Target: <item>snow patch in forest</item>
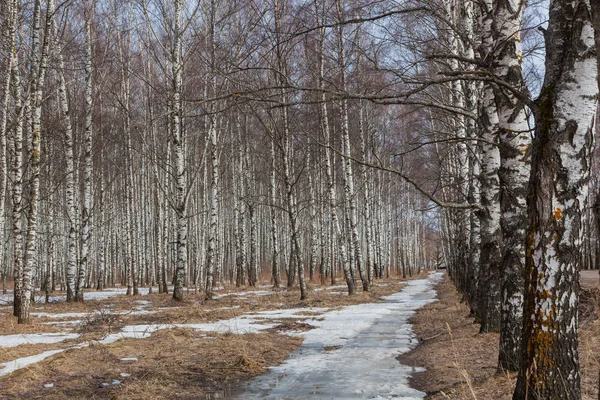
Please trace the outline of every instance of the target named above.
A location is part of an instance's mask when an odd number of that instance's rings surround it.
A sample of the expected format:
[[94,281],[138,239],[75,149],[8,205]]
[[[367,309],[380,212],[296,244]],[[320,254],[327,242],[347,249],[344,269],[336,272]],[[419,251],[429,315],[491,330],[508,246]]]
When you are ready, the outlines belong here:
[[[124,326],[120,332],[108,335],[97,342],[101,344],[111,344],[121,339],[128,338],[142,339],[150,337],[153,333],[159,330],[177,328],[187,328],[203,332],[230,333],[240,334],[255,333],[259,333],[279,325],[276,320],[288,318],[292,318],[302,320],[311,320],[311,324],[313,323],[314,315],[300,315],[297,313],[321,313],[327,311],[327,308],[318,308],[308,307],[306,308],[299,308],[265,311],[242,315],[225,320],[222,320],[211,323],[187,324],[145,324]],[[274,320],[274,322],[266,322],[270,320]]]
[[242,306],[238,305],[236,305],[234,306],[222,307],[216,308],[212,311],[217,310],[225,310],[238,309]]
[[302,313],[323,313],[331,309],[328,308],[307,307],[309,308],[296,308],[286,309],[270,310],[252,313],[245,315],[251,317],[256,316],[264,318],[310,318],[306,315],[302,315]]
[[27,357],[23,357],[15,360],[0,364],[0,376],[7,375],[17,370],[39,362],[51,356],[59,353],[64,351],[66,349],[58,349],[56,350],[51,350],[35,355]]
[[336,285],[332,286],[324,287],[319,287],[313,288],[314,291],[318,291],[327,290],[327,291],[341,289],[347,289],[347,286],[345,285]]
[[0,347],[7,348],[14,347],[25,344],[49,344],[61,342],[70,339],[75,339],[79,337],[79,334],[51,333],[42,333],[40,334],[29,334],[7,335],[0,336]]
[[[116,296],[121,295],[125,295],[127,291],[127,288],[110,288],[100,291],[84,291],[84,300],[104,300]],[[59,302],[66,301],[66,294],[60,294],[58,295],[52,295],[48,298],[50,303],[55,303]],[[6,294],[0,294],[0,302],[12,303],[13,299],[13,293],[8,293]],[[147,295],[149,291],[149,288],[139,288],[139,295]],[[36,302],[40,303],[44,302],[45,295],[40,296],[36,296]]]
[[86,317],[90,315],[90,313],[56,313],[36,312],[31,312],[30,315],[36,317],[44,317],[54,319],[62,319],[77,318],[81,318]]
[[250,296],[262,296],[271,295],[277,292],[270,290],[258,290],[256,291],[247,291],[235,292],[231,292],[215,295],[214,294],[213,299],[217,299],[229,296],[245,297]]

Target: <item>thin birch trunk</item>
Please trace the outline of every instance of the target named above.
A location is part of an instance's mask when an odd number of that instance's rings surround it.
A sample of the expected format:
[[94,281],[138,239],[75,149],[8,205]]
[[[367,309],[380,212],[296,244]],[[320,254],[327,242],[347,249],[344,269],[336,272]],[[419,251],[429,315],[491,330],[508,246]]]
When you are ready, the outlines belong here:
[[184,143],[181,120],[182,115],[181,98],[182,76],[181,9],[183,5],[183,0],[174,0],[174,31],[173,29],[174,40],[172,52],[172,89],[173,93],[172,128],[176,186],[175,208],[177,227],[177,237],[176,241],[177,251],[176,266],[174,280],[174,284],[173,299],[179,301],[183,300],[183,288],[187,266],[187,228],[185,160]]
[[84,27],[85,33],[85,52],[86,56],[85,63],[85,108],[84,155],[84,183],[82,213],[81,242],[81,259],[79,267],[77,288],[75,301],[83,301],[83,289],[85,277],[88,270],[90,262],[91,232],[91,217],[93,202],[93,195],[92,191],[93,187],[92,177],[93,169],[92,144],[93,137],[92,126],[92,109],[93,105],[92,100],[93,93],[92,68],[91,20],[93,11],[90,3],[86,6]]

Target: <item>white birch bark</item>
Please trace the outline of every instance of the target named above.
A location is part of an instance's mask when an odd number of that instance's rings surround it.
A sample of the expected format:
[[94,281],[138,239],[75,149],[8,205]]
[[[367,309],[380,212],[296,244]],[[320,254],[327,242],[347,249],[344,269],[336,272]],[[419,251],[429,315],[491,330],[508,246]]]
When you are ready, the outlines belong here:
[[185,154],[181,119],[182,115],[181,99],[182,73],[181,37],[182,33],[181,28],[181,9],[183,4],[183,0],[174,0],[174,26],[173,33],[174,39],[171,64],[172,72],[172,88],[173,93],[172,128],[174,158],[175,170],[175,187],[176,194],[175,198],[177,229],[177,237],[176,241],[177,251],[176,267],[174,279],[174,285],[173,298],[178,301],[183,300],[183,287],[185,279],[185,274],[187,270],[187,227],[186,194]]
[[82,214],[81,241],[81,257],[78,274],[78,281],[76,295],[76,301],[83,301],[83,293],[84,281],[89,268],[90,261],[91,233],[92,228],[91,224],[93,200],[93,195],[92,191],[93,187],[93,160],[92,153],[93,141],[92,110],[93,105],[92,100],[93,93],[92,68],[92,55],[91,20],[93,11],[91,7],[92,2],[87,2],[84,20],[85,40],[85,109],[84,154],[84,179]]
[[[370,282],[368,277],[364,270],[361,241],[358,229],[356,210],[356,199],[354,185],[354,179],[352,165],[349,127],[348,108],[347,100],[343,97],[340,101],[340,111],[343,157],[341,161],[344,175],[344,189],[345,201],[349,208],[347,211],[352,244],[355,261],[362,281],[363,291],[369,291],[370,287]],[[346,69],[345,62],[346,57],[344,47],[343,26],[338,27],[338,65],[342,91],[346,91]],[[343,13],[341,0],[336,1],[338,16],[342,21]]]
[[[283,125],[281,139],[281,152],[283,169],[284,187],[286,194],[286,200],[289,218],[291,234],[291,245],[290,254],[296,265],[301,293],[301,300],[307,299],[308,295],[307,287],[304,275],[304,266],[302,262],[302,258],[297,218],[298,214],[292,181],[292,168],[289,119],[287,106],[282,106],[282,121]],[[278,0],[274,0],[274,17],[276,36],[276,54],[279,71],[277,80],[282,87],[286,85],[284,76],[287,72],[287,62],[283,57],[280,34],[280,18],[281,8]],[[284,89],[281,89],[281,99],[284,105],[287,101]]]
[[310,252],[309,279],[312,283],[314,279],[314,274],[317,264],[319,243],[318,242],[318,223],[316,201],[315,199],[316,195],[316,189],[313,178],[313,171],[310,166],[310,151],[307,156],[307,163],[309,166],[308,180],[309,198],[309,204],[311,224],[310,243]]
[[[329,206],[331,214],[331,223],[332,227],[331,240],[332,244],[330,253],[334,258],[334,248],[337,246],[340,261],[342,265],[349,294],[354,294],[356,290],[351,274],[346,244],[342,237],[341,228],[337,210],[337,203],[333,171],[333,160],[329,118],[327,106],[327,98],[324,90],[325,86],[325,63],[324,59],[325,55],[325,28],[321,28],[319,32],[319,41],[318,62],[319,74],[318,85],[321,90],[320,123],[324,141],[326,143],[325,152],[325,166],[328,189]],[[317,24],[322,24],[325,20],[325,15],[326,6],[324,1],[320,3],[316,0],[315,2]],[[331,273],[332,285],[335,281],[335,263],[331,262]]]
[[[207,142],[210,146],[211,171],[210,194],[209,232],[208,234],[206,294],[207,298],[212,298],[214,281],[214,276],[218,261],[217,250],[219,194],[219,169],[220,167],[217,143],[217,124],[216,107],[212,104],[209,108],[211,112],[208,118],[209,122],[207,137]],[[209,35],[208,42],[210,54],[210,89],[209,93],[216,96],[216,85],[217,83],[215,59],[216,43],[216,2],[211,0],[210,4],[209,29]]]
[[24,116],[26,104],[22,99],[22,95],[20,73],[17,65],[18,55],[16,51],[13,52],[11,87],[12,86],[14,105],[16,113],[16,120],[13,138],[12,192],[12,201],[13,205],[12,216],[13,240],[13,273],[14,277],[13,302],[13,313],[18,316],[21,308],[22,294],[23,250],[23,234],[22,230],[23,200],[23,132]]
[[276,168],[276,161],[275,144],[274,140],[271,140],[270,147],[271,163],[270,186],[270,200],[271,204],[270,211],[271,221],[272,253],[272,266],[271,264],[274,287],[279,289],[281,279],[280,274],[279,259],[280,255],[279,244],[279,240],[276,205],[277,203],[277,191]]
[[543,87],[534,107],[535,129],[528,203],[529,228],[526,254],[524,323],[523,332],[523,364],[520,368],[513,399],[581,399],[581,394],[578,342],[579,263],[581,258],[582,232],[582,215],[587,205],[592,150],[594,146],[594,131],[597,114],[599,85],[598,80],[598,66],[595,54],[594,27],[591,20],[592,8],[587,0],[556,0],[551,3],[548,25],[545,35],[546,55],[546,67]]
[[[0,226],[1,232],[4,232],[5,222],[6,198],[8,178],[9,174],[7,156],[7,125],[10,101],[12,68],[16,43],[16,13],[17,5],[15,0],[8,0],[5,4],[4,29],[3,34],[1,39],[4,52],[4,59],[0,64],[2,80],[0,114],[1,112],[0,129]],[[2,274],[3,280],[3,290],[6,294],[6,280],[8,272],[8,262],[4,262]],[[0,248],[0,260],[4,261],[5,253],[5,247],[3,244]]]
[[[371,217],[371,203],[372,199],[371,186],[371,177],[366,165],[363,165],[361,169],[363,184],[363,195],[365,222],[366,259],[366,263],[365,267],[369,281],[370,283],[375,276],[373,258],[374,251],[373,246]],[[368,121],[365,121],[364,105],[362,100],[359,105],[359,127],[361,142],[363,160],[366,164],[370,162],[368,151],[369,132]],[[367,126],[365,129],[365,123]]]
[[[31,137],[31,155],[30,160],[32,169],[30,183],[29,208],[27,218],[27,233],[25,245],[26,249],[22,278],[22,290],[18,322],[24,324],[29,323],[30,304],[33,288],[33,281],[38,223],[40,183],[41,134],[41,117],[44,85],[49,54],[51,32],[54,16],[54,0],[48,0],[43,43],[40,50],[38,50],[39,32],[34,34],[32,51],[34,55],[34,62],[37,62],[37,52],[41,51],[39,58],[39,64],[34,70],[32,114]],[[34,26],[35,30],[40,28]]]
[[[493,88],[490,84],[484,84],[481,108],[481,117],[480,124],[482,131],[481,136],[483,140],[481,146],[481,203],[486,208],[481,218],[481,246],[477,309],[481,324],[481,332],[498,332],[500,328],[501,301],[500,262],[501,258],[502,240],[500,225],[501,212],[500,207],[500,191],[498,171],[500,167],[500,152],[498,146],[499,139],[498,135],[499,121]],[[491,56],[494,48],[494,43],[492,27],[493,21],[490,14],[483,12],[487,16],[483,20],[483,33],[482,56]],[[487,0],[483,3],[486,11],[492,11],[493,0]]]
[[[527,238],[527,197],[530,169],[531,134],[525,106],[512,92],[496,85],[495,94],[499,120],[499,137],[501,164],[499,171],[499,177],[502,190],[500,195],[501,213],[500,221],[503,235],[502,272],[502,297],[499,366],[507,370],[517,371],[521,361],[521,344],[524,292],[525,249]],[[521,69],[522,53],[520,36],[521,22],[526,2],[521,0],[512,0],[505,3],[498,2],[494,11],[494,29],[495,51],[493,65],[493,73],[501,79],[524,93],[527,93]]]

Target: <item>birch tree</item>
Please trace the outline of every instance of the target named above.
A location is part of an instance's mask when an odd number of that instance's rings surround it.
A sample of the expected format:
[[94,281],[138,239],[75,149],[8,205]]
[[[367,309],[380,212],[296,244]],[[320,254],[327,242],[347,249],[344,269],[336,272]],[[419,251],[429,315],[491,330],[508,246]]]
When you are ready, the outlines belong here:
[[93,202],[93,156],[92,151],[93,145],[92,106],[93,108],[92,53],[91,22],[93,7],[88,1],[85,6],[84,14],[85,48],[85,115],[84,148],[84,167],[82,215],[81,240],[81,259],[79,267],[76,297],[76,301],[83,301],[83,290],[91,256],[90,257],[91,237],[91,217]]
[[596,116],[598,87],[598,68],[594,53],[594,33],[589,2],[576,0],[556,0],[551,3],[548,28],[545,33],[546,51],[546,70],[542,90],[533,110],[536,121],[528,202],[529,227],[526,260],[523,353],[523,358],[513,399],[538,399],[581,398],[578,340],[579,251],[582,239],[581,218],[587,200],[591,150],[593,145],[593,129]]
[[179,301],[183,300],[183,288],[187,266],[187,237],[186,188],[185,149],[181,123],[182,111],[181,100],[182,72],[181,37],[182,33],[181,24],[181,9],[183,5],[183,0],[174,0],[174,19],[171,67],[172,71],[172,130],[175,172],[175,184],[176,188],[175,207],[177,226],[177,237],[176,241],[177,257],[174,284],[173,299]]
[[[527,189],[530,173],[531,136],[525,102],[512,91],[502,86],[494,86],[494,93],[499,119],[499,136],[500,166],[498,173],[501,188],[500,197],[501,212],[500,221],[502,230],[503,246],[501,266],[502,296],[499,367],[517,372],[520,363],[523,293],[524,289],[523,278],[527,224],[526,203]],[[526,4],[522,1],[495,2],[493,31],[495,47],[493,65],[493,73],[500,79],[509,84],[521,93],[528,93],[521,72],[522,54],[520,38],[521,21]]]

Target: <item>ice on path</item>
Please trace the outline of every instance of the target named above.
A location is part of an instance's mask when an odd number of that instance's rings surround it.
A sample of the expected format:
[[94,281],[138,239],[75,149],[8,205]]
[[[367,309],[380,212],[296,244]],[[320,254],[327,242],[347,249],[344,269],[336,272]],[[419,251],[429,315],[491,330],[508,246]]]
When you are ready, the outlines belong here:
[[6,335],[0,336],[0,347],[9,348],[24,344],[42,344],[40,343],[48,344],[61,342],[68,339],[75,339],[79,337],[79,334],[48,333],[47,333],[43,333],[39,334],[26,334]]
[[[443,275],[435,272],[426,279],[410,281],[401,292],[384,298],[384,302],[350,306],[324,314],[324,321],[318,321],[318,328],[300,334],[305,338],[302,345],[290,355],[286,361],[266,374],[256,378],[245,385],[243,393],[237,399],[303,399],[312,398],[335,399],[399,398],[404,399],[422,399],[426,394],[408,386],[408,377],[415,369],[401,364],[396,360],[397,356],[415,347],[417,342],[408,320],[418,308],[435,300],[436,294],[432,286]],[[324,351],[327,346],[341,346],[338,350]]]

